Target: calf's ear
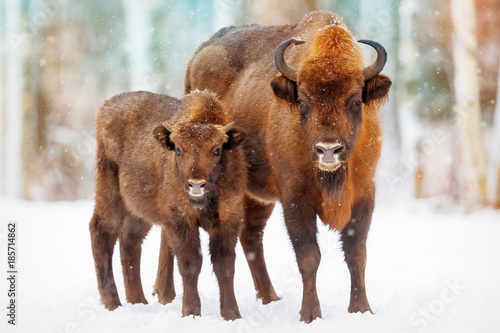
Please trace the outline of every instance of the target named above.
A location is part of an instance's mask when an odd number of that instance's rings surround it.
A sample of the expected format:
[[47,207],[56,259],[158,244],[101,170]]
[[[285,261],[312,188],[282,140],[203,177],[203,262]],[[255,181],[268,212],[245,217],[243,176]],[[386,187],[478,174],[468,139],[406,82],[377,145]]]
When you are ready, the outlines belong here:
[[227,138],[228,136],[228,140],[227,142],[223,144],[223,149],[227,150],[231,150],[236,147],[243,142],[246,136],[246,134],[244,131],[237,128],[232,128],[226,132]]
[[170,136],[172,132],[173,128],[171,125],[167,124],[163,124],[158,126],[153,130],[153,133],[155,137],[162,145],[162,146],[166,146],[168,149],[173,150],[175,149],[175,144],[170,140]]
[[363,103],[368,103],[371,101],[387,97],[390,88],[392,84],[391,80],[386,76],[380,74],[366,81],[363,89],[362,96]]
[[290,80],[283,76],[278,77],[273,79],[270,84],[272,88],[275,95],[279,98],[290,103],[292,105],[296,103],[297,99],[297,89],[296,82]]

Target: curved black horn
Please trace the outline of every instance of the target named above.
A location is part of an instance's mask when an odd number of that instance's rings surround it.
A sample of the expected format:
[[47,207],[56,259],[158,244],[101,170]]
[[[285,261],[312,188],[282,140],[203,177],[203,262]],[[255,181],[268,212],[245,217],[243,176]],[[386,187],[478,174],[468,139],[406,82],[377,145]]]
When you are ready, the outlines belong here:
[[387,53],[385,49],[382,45],[377,42],[370,40],[358,40],[358,42],[371,46],[375,49],[377,53],[377,57],[375,61],[372,65],[365,68],[363,72],[364,77],[365,81],[370,79],[374,77],[380,73],[384,67],[386,63],[387,59]]
[[297,81],[297,74],[295,68],[287,64],[284,58],[284,53],[286,49],[290,44],[299,45],[306,42],[292,38],[285,41],[280,44],[277,48],[274,54],[275,65],[282,75],[291,80],[295,82]]

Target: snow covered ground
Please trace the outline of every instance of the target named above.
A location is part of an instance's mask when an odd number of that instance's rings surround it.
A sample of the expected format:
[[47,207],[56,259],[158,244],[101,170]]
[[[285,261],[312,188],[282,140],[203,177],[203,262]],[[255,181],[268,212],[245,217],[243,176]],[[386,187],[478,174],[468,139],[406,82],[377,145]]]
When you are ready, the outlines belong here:
[[[235,282],[236,294],[243,319],[232,322],[224,322],[219,315],[218,287],[209,262],[206,233],[203,239],[204,261],[199,286],[202,305],[202,318],[181,318],[181,278],[176,270],[177,297],[171,305],[161,306],[151,293],[156,274],[159,246],[159,228],[154,228],[144,243],[141,272],[148,305],[126,305],[113,312],[106,311],[99,302],[88,229],[93,205],[90,201],[68,202],[29,202],[0,198],[0,251],[3,271],[6,275],[6,221],[18,221],[19,276],[18,285],[18,325],[14,328],[6,324],[7,285],[5,277],[0,281],[2,332],[58,332],[274,332],[500,332],[500,211],[484,210],[464,215],[435,213],[427,201],[412,201],[401,204],[379,204],[376,208],[368,243],[367,288],[370,304],[376,315],[347,314],[350,280],[340,247],[337,234],[321,227],[319,232],[322,260],[318,274],[318,290],[324,318],[307,325],[299,322],[302,287],[294,256],[284,226],[281,207],[277,207],[266,229],[264,245],[270,275],[281,301],[266,306],[255,300],[253,283],[242,251],[238,244]],[[118,253],[116,248],[114,266],[115,276],[122,303],[125,299]]]

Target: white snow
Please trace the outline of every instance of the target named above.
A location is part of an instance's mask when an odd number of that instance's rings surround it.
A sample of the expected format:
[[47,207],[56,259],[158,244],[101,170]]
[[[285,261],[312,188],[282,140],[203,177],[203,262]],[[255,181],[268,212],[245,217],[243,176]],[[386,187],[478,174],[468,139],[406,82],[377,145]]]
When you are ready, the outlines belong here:
[[182,282],[176,268],[175,279],[177,297],[172,304],[161,306],[151,292],[155,280],[160,240],[159,228],[155,227],[144,241],[141,272],[148,305],[131,305],[126,303],[117,247],[114,258],[114,273],[123,306],[110,313],[99,302],[88,229],[93,206],[91,201],[65,202],[31,202],[0,198],[0,240],[1,266],[6,276],[6,221],[18,221],[18,325],[14,328],[6,323],[6,278],[0,279],[0,296],[3,312],[0,326],[3,332],[51,332],[274,332],[498,332],[500,325],[500,212],[486,209],[465,215],[456,213],[444,214],[434,212],[426,201],[395,202],[380,204],[376,208],[368,243],[368,260],[366,280],[369,301],[375,314],[349,314],[347,310],[350,284],[349,274],[343,259],[337,234],[321,226],[318,237],[322,253],[322,259],[317,280],[323,318],[308,325],[298,322],[303,287],[284,225],[281,207],[276,208],[265,231],[264,242],[267,264],[275,289],[282,300],[268,305],[255,300],[254,287],[243,252],[238,244],[235,283],[236,295],[243,319],[232,322],[223,322],[219,313],[218,286],[209,261],[206,234],[202,233],[204,263],[200,277],[199,288],[202,305],[202,317],[181,318]]

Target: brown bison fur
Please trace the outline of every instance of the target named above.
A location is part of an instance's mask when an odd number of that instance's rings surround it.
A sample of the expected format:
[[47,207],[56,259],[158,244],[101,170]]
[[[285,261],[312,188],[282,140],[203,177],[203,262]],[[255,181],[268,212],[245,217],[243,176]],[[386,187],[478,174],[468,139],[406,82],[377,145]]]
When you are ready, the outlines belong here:
[[[187,94],[193,89],[209,89],[217,93],[232,113],[236,124],[247,132],[249,138],[244,143],[248,166],[249,192],[246,201],[261,202],[258,226],[254,231],[260,234],[276,200],[282,203],[285,220],[303,281],[303,298],[300,320],[309,322],[322,315],[316,290],[316,275],[320,259],[320,252],[317,242],[317,216],[327,225],[340,232],[346,261],[351,275],[351,294],[349,312],[371,312],[365,289],[366,240],[374,206],[375,190],[374,176],[381,150],[381,132],[378,110],[387,97],[391,82],[388,77],[379,74],[385,60],[373,70],[364,67],[359,44],[338,16],[327,12],[314,12],[308,15],[298,24],[266,27],[255,25],[222,29],[198,49],[189,64],[186,74],[185,90]],[[279,74],[273,56],[283,41],[291,41],[281,57],[293,75]],[[264,278],[270,291],[272,286],[266,271],[263,257],[259,257],[259,269],[251,269],[254,277]],[[271,292],[256,283],[257,292],[264,294]],[[293,45],[293,38],[305,41],[302,45]],[[252,224],[251,217],[247,217],[246,224]],[[257,214],[254,205],[251,214]],[[243,245],[246,241],[239,236]]]
[[95,209],[90,225],[91,240],[101,301],[110,311],[121,305],[112,273],[112,259],[114,244],[118,238],[127,301],[131,303],[147,303],[141,284],[140,271],[141,243],[153,224],[161,225],[162,231],[160,262],[155,289],[161,303],[169,303],[174,299],[173,266],[174,254],[177,258],[184,289],[182,315],[200,315],[200,302],[197,285],[202,259],[200,248],[199,226],[209,233],[211,258],[220,289],[221,316],[232,321],[240,316],[233,288],[235,247],[244,215],[244,191],[246,184],[246,163],[240,145],[245,133],[233,128],[226,110],[212,93],[198,91],[185,96],[183,100],[146,92],[132,92],[120,94],[106,101],[97,116],[97,164]]

